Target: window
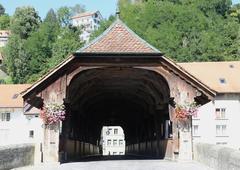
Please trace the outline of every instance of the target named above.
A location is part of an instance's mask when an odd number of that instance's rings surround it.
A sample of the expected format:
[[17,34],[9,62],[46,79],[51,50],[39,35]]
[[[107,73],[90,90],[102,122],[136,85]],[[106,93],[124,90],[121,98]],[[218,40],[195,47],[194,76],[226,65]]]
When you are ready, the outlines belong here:
[[216,145],[227,145],[227,142],[216,142]]
[[226,117],[226,108],[217,108],[215,109],[216,119],[225,119]]
[[107,140],[107,145],[110,146],[111,144],[111,140],[109,140],[111,139]]
[[10,121],[10,113],[2,113],[1,118],[2,121]]
[[114,139],[113,142],[113,146],[117,146],[117,140]]
[[113,155],[117,155],[117,152],[113,152]]
[[226,82],[225,78],[220,78],[219,80],[221,84],[225,84]]
[[34,138],[34,132],[35,131],[31,130],[29,132],[29,138]]
[[106,135],[110,135],[112,130],[110,127],[106,132]]
[[118,134],[118,129],[114,129],[114,134]]
[[118,153],[121,155],[124,155],[124,153],[122,152]]
[[119,140],[119,146],[122,146],[123,144],[123,140]]
[[226,132],[227,126],[225,125],[216,125],[216,135],[219,136],[226,136]]
[[198,129],[199,131],[199,125],[193,125],[193,136],[198,136],[199,134]]

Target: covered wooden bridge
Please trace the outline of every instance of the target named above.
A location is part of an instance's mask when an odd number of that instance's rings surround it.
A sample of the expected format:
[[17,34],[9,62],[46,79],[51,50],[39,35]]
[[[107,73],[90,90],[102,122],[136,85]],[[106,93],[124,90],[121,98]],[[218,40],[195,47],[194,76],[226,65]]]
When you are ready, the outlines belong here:
[[34,84],[24,94],[25,108],[26,110],[33,106],[41,109],[44,104],[51,103],[55,103],[64,104],[67,112],[66,119],[61,123],[51,126],[45,126],[45,132],[43,150],[43,159],[45,162],[52,161],[69,161],[81,158],[86,155],[93,155],[99,153],[99,147],[100,133],[102,126],[115,125],[120,126],[124,129],[126,140],[126,154],[132,154],[143,155],[161,159],[167,157],[175,159],[177,154],[178,159],[192,159],[191,119],[184,120],[184,124],[179,123],[174,111],[174,107],[178,104],[190,103],[195,101],[199,104],[205,103],[216,93],[210,89],[156,49],[139,37],[124,24],[121,20],[117,19],[102,35],[89,44],[73,54]]

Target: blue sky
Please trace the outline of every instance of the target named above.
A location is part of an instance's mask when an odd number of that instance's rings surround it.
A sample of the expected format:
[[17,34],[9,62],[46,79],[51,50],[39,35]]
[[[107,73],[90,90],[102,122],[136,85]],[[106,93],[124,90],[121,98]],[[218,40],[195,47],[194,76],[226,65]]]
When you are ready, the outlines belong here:
[[46,14],[50,8],[57,9],[62,6],[73,6],[76,4],[81,4],[85,5],[86,9],[89,11],[93,11],[100,10],[100,11],[104,18],[108,18],[111,14],[115,14],[116,8],[117,0],[0,0],[0,4],[2,4],[6,10],[6,12],[11,16],[14,12],[16,7],[25,6],[32,6],[38,11],[41,18],[45,18]]
[[[7,13],[11,15],[14,13],[16,7],[23,6],[32,6],[38,11],[41,18],[44,18],[47,12],[50,8],[57,9],[62,6],[74,6],[74,5],[79,3],[85,5],[87,10],[89,11],[93,11],[100,10],[100,11],[105,19],[106,18],[112,14],[115,14],[116,8],[117,0],[54,0],[6,0],[0,0],[0,2],[5,8]],[[240,3],[240,0],[232,0],[234,4],[239,3]]]

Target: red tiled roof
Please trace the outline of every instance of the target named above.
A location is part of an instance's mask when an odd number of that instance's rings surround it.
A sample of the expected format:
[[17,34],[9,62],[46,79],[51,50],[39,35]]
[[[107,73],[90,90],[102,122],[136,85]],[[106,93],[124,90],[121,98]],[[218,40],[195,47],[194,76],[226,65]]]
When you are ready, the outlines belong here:
[[114,22],[110,28],[106,30],[103,34],[94,41],[81,49],[80,50],[79,52],[101,53],[159,53],[159,51],[146,42],[137,35],[132,31],[123,23],[119,20],[118,20]]
[[0,87],[0,108],[19,108],[23,107],[23,99],[21,94],[20,93],[25,90],[31,86],[30,84],[1,84]]
[[[238,78],[240,74],[240,61],[228,61],[226,62],[203,62],[183,63],[178,63],[179,65],[195,77],[212,89],[220,93],[240,93],[240,79]],[[221,83],[220,79],[224,79],[226,81],[223,83]]]
[[72,17],[71,18],[71,19],[80,18],[84,17],[91,16],[98,12],[98,11],[94,12],[87,12],[81,13]]

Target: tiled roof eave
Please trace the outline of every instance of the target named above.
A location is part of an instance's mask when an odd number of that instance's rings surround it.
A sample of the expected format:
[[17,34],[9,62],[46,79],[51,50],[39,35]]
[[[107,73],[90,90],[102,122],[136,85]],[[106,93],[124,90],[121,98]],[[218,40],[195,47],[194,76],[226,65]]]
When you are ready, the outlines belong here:
[[118,51],[120,52],[76,52],[72,54],[75,56],[82,56],[80,57],[87,56],[103,56],[105,57],[112,56],[110,57],[115,56],[123,56],[134,57],[138,57],[155,56],[157,58],[161,57],[165,54],[158,52],[124,52]]

